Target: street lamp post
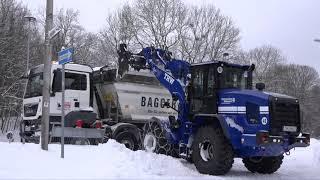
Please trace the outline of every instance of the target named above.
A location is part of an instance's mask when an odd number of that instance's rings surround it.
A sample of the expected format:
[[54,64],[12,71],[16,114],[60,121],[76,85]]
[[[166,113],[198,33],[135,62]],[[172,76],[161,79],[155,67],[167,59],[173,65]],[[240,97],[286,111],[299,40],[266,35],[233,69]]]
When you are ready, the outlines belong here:
[[27,63],[26,68],[28,72],[29,67],[30,55],[30,26],[31,22],[35,22],[36,20],[36,18],[31,16],[26,16],[23,18],[27,19],[29,24],[28,25],[28,32],[27,37],[28,35],[27,42]]
[[[36,20],[36,18],[31,16],[26,16],[24,18],[29,21],[28,22],[27,41],[27,57],[26,70],[26,74],[27,74],[29,69],[30,53],[30,34],[31,22],[35,22]],[[23,120],[21,125],[22,127],[22,132],[24,132],[24,123]],[[27,82],[26,82],[24,90],[24,94],[26,92],[27,88]],[[23,145],[25,143],[25,139],[23,138],[22,137],[22,141]],[[24,115],[24,108],[22,108],[22,112]],[[24,96],[23,97],[24,99]]]

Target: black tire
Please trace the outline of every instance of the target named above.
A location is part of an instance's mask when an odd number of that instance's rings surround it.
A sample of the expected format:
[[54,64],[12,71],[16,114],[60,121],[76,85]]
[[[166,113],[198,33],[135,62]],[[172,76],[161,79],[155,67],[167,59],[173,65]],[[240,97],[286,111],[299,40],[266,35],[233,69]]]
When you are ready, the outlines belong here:
[[280,167],[283,161],[284,156],[282,155],[278,156],[268,157],[257,157],[247,158],[243,158],[243,162],[246,168],[253,173],[257,172],[263,174],[271,174],[277,171]]
[[91,145],[97,145],[95,146],[99,145],[100,141],[100,140],[95,138],[91,138],[90,140],[89,138],[90,144]]
[[139,146],[138,140],[136,139],[134,135],[128,132],[124,132],[120,133],[120,134],[116,136],[115,140],[120,143],[125,145],[126,147],[127,148],[134,151],[138,150]]
[[194,140],[192,148],[193,148],[192,156],[192,160],[194,163],[197,169],[200,173],[214,175],[223,175],[229,172],[232,167],[234,160],[234,153],[231,145],[224,135],[222,129],[219,127],[213,127],[213,125],[204,126],[199,128]]
[[90,143],[91,143],[89,139],[85,138],[72,138],[71,140],[71,144],[76,145],[90,145]]
[[102,140],[102,143],[107,143],[109,139],[113,138],[112,137],[112,133],[113,133],[111,128],[110,127],[106,127],[104,136]]
[[[153,122],[151,121],[147,123],[146,123],[143,129],[142,146],[142,147],[144,150],[153,152],[159,154],[169,155],[175,157],[177,157],[178,156],[176,150],[173,145],[170,144],[166,138],[165,133],[165,132],[157,122]],[[152,139],[152,143],[151,141]]]

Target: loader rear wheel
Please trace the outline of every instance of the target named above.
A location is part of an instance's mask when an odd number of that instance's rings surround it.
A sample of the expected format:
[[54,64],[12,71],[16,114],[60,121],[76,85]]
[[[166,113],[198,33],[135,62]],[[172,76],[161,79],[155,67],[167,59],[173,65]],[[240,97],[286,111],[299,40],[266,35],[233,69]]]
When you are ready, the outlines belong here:
[[199,128],[194,140],[193,145],[192,159],[197,169],[200,173],[214,175],[223,175],[227,173],[231,168],[233,164],[234,160],[234,153],[232,147],[229,142],[224,135],[222,130],[218,127],[208,126],[204,126]]
[[243,158],[243,162],[246,168],[253,173],[257,172],[263,174],[271,174],[277,171],[280,167],[283,161],[284,156],[282,155],[278,156],[270,157],[259,157]]
[[173,147],[168,141],[165,136],[165,132],[164,131],[158,123],[154,122],[149,122],[145,124],[143,134],[142,145],[143,149],[147,151],[156,153],[160,154],[171,155],[171,156],[175,155],[174,152],[175,152]]

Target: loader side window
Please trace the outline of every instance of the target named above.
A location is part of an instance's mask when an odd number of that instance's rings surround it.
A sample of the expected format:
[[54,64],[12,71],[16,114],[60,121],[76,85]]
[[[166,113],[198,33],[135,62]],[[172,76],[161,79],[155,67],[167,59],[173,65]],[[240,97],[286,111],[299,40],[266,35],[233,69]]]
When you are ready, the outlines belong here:
[[215,82],[214,77],[214,68],[210,68],[208,73],[207,88],[207,95],[210,96],[214,95]]
[[194,84],[194,97],[202,97],[204,93],[204,86],[203,82],[204,80],[203,71],[200,69],[198,70],[194,73],[193,86]]

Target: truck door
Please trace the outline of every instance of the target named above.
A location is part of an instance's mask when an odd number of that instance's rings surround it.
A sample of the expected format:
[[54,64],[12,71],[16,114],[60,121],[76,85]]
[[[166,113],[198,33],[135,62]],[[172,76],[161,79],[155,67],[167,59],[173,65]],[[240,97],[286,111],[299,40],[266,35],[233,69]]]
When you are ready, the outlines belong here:
[[203,65],[199,66],[193,66],[192,69],[191,93],[190,91],[189,93],[191,104],[191,112],[194,113],[200,113],[213,114],[217,112],[216,98],[215,83],[216,85],[214,66],[212,65]]
[[[65,73],[65,106],[66,114],[72,111],[88,108],[89,107],[90,91],[89,84],[90,86],[89,79],[89,74],[84,72],[78,72],[66,70]],[[61,98],[62,96],[61,87],[56,88],[57,87],[52,87],[55,88],[55,94],[54,95],[51,99],[50,113],[60,115],[61,113]],[[59,81],[58,78],[54,77],[53,81]],[[55,77],[56,75],[58,73],[55,73]],[[58,83],[53,83],[56,84]]]

